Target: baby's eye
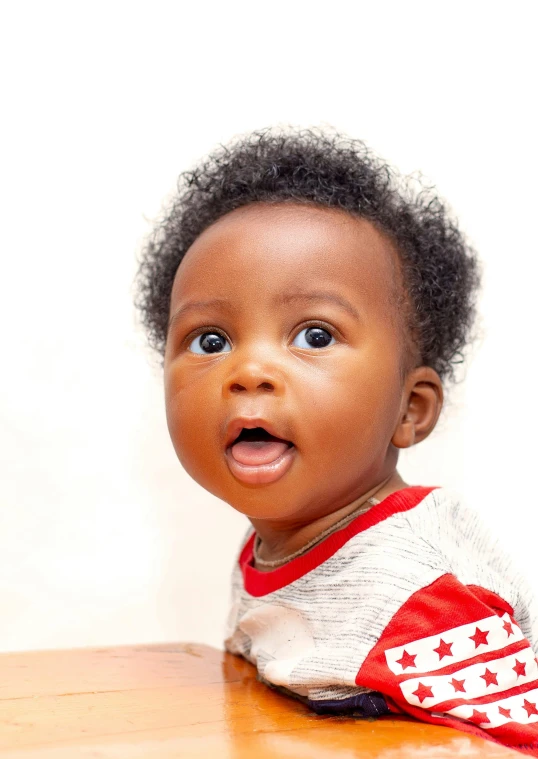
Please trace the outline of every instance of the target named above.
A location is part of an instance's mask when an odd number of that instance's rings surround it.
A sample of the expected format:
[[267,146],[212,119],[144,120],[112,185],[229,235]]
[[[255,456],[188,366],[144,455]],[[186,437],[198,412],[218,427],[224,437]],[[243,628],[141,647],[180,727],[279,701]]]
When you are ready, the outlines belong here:
[[189,346],[189,350],[195,353],[205,355],[213,353],[228,352],[224,350],[224,345],[229,344],[224,336],[217,332],[213,331],[209,332],[206,332],[196,336]]
[[296,337],[293,343],[296,347],[307,348],[325,348],[335,342],[334,338],[326,329],[319,327],[308,327],[300,332]]

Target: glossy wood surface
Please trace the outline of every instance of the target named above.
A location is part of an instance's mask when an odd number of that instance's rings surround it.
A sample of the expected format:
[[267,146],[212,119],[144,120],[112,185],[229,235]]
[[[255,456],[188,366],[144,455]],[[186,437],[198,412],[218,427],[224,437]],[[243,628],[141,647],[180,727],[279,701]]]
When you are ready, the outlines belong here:
[[0,757],[18,759],[77,759],[84,756],[105,759],[169,759],[173,758],[248,759],[356,759],[377,759],[504,758],[522,755],[448,728],[427,725],[402,718],[371,720],[317,716],[298,702],[278,694],[256,680],[254,668],[241,659],[205,646],[186,644],[159,644],[111,648],[0,654]]

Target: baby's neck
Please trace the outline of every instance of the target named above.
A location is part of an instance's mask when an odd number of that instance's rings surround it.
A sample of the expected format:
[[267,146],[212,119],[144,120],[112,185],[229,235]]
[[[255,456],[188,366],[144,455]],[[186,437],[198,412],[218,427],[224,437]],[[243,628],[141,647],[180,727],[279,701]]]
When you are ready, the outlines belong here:
[[[371,498],[381,501],[389,495],[407,486],[396,470],[388,480],[377,484],[352,502],[337,510],[312,520],[301,522],[291,525],[278,525],[269,520],[250,519],[261,541],[258,550],[258,556],[265,562],[272,562],[281,560],[295,553],[350,514],[357,510]],[[256,565],[260,571],[270,571],[271,567]]]

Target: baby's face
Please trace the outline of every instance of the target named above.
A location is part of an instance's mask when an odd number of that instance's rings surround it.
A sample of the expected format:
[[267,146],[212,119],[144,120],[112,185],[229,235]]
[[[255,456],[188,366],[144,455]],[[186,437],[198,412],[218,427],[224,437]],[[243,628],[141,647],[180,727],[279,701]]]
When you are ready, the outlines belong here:
[[[292,204],[252,204],[227,214],[202,233],[187,252],[177,272],[171,298],[171,319],[165,357],[166,416],[175,451],[187,472],[206,489],[250,517],[294,524],[328,514],[352,502],[393,472],[398,454],[391,441],[401,413],[403,384],[402,331],[398,309],[399,278],[396,253],[390,241],[367,221],[353,217],[343,211]],[[276,442],[232,444],[244,426],[261,427],[294,446]],[[273,458],[273,464],[255,463]]]

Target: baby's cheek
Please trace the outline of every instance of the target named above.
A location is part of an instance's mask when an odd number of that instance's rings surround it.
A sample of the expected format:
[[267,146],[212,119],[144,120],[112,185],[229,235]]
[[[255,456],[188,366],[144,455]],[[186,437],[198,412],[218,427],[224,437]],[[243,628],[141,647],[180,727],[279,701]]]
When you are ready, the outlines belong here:
[[208,389],[200,391],[200,387],[195,383],[183,386],[180,390],[174,387],[166,390],[166,404],[168,427],[177,457],[185,471],[200,485],[210,492],[220,497],[224,496],[220,489],[228,471],[221,439],[219,421],[219,410],[220,396]]
[[348,460],[355,462],[362,460],[365,466],[369,466],[378,458],[384,458],[388,443],[392,437],[397,422],[400,405],[400,383],[398,375],[388,367],[379,366],[378,372],[373,364],[368,367],[359,367],[337,378],[327,386],[327,392],[318,394],[310,409],[305,404],[305,429],[310,430],[323,446],[319,446],[319,454],[323,459],[336,455],[342,465]]
[[185,467],[187,463],[200,457],[200,452],[204,450],[204,440],[210,415],[207,403],[200,402],[199,393],[196,383],[188,380],[187,373],[176,370],[165,374],[165,394],[166,416],[169,431],[177,456]]

